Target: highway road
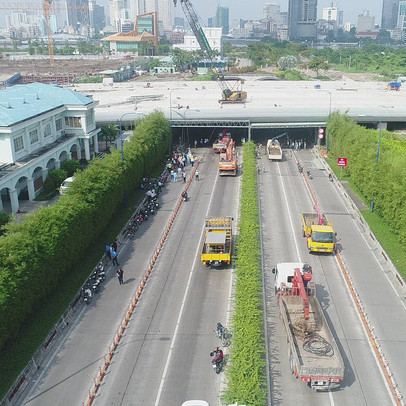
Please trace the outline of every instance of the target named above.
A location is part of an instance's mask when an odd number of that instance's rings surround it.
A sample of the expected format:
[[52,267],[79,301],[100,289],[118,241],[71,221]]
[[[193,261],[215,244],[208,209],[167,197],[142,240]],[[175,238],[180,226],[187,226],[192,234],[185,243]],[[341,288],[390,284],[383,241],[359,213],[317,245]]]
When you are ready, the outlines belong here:
[[[371,310],[379,321],[375,326],[385,322],[388,333],[397,329],[396,316],[388,315],[387,303],[396,301],[391,299],[394,295],[388,288],[388,284],[382,273],[371,278],[369,272],[379,273],[377,264],[371,257],[371,252],[360,234],[356,229],[351,215],[337,193],[335,187],[329,180],[325,171],[314,169],[313,161],[315,157],[310,151],[301,150],[298,154],[291,151],[285,151],[283,162],[270,162],[263,155],[261,165],[265,166],[266,172],[260,174],[260,188],[266,276],[267,326],[270,343],[270,356],[272,405],[290,405],[294,404],[309,405],[391,405],[393,402],[380,371],[343,278],[335,257],[331,255],[309,254],[301,230],[301,212],[313,211],[311,199],[302,176],[298,173],[295,159],[296,155],[306,170],[310,169],[313,176],[310,184],[317,197],[321,209],[334,224],[340,246],[341,254],[352,275],[360,275],[359,289],[370,299]],[[339,347],[345,366],[345,376],[340,389],[332,392],[318,393],[313,391],[292,376],[288,365],[286,335],[276,307],[276,300],[273,287],[274,279],[270,271],[277,262],[299,261],[308,262],[313,268],[313,279],[317,287],[317,294],[330,327]],[[397,342],[391,343],[388,349],[392,351],[405,344],[405,339],[394,332]],[[404,318],[406,314],[397,304],[396,308]],[[385,286],[381,294],[381,286]],[[380,301],[386,305],[380,306]]]
[[[335,257],[331,255],[309,255],[301,230],[301,211],[313,211],[310,195],[296,166],[296,155],[306,169],[311,169],[314,178],[311,185],[322,210],[333,223],[338,235],[340,253],[352,277],[401,390],[405,394],[406,372],[402,364],[406,356],[406,312],[403,299],[396,294],[341,196],[335,183],[329,182],[325,171],[314,169],[314,154],[309,150],[296,152],[286,152],[283,162],[269,162],[263,154],[260,164],[266,171],[259,176],[266,287],[267,331],[269,339],[272,405],[356,405],[377,406],[394,404],[382,375]],[[220,377],[212,371],[209,353],[219,342],[213,332],[218,320],[224,324],[228,321],[232,280],[232,269],[208,269],[201,264],[199,258],[204,218],[208,215],[237,217],[240,177],[217,177],[218,156],[207,150],[200,149],[205,159],[199,169],[200,181],[193,181],[189,192],[190,200],[183,204],[150,278],[115,354],[93,404],[97,406],[121,405],[176,406],[188,399],[206,399],[212,406],[218,404],[221,387]],[[49,362],[26,392],[25,405],[72,405],[84,402],[128,306],[135,293],[182,189],[182,183],[169,183],[160,196],[161,207],[156,216],[144,223],[134,239],[121,246],[118,259],[125,271],[125,284],[120,286],[112,270],[101,292],[88,307],[83,306],[78,321],[71,325],[68,333]],[[288,364],[285,332],[277,311],[272,268],[277,262],[304,260],[312,265],[318,297],[345,364],[345,377],[340,389],[327,393],[314,392],[293,377]]]
[[[212,405],[218,404],[221,377],[212,371],[210,351],[221,342],[213,333],[218,321],[226,324],[231,291],[232,273],[230,268],[220,269],[205,268],[201,263],[199,255],[205,216],[220,216],[227,215],[236,218],[240,177],[217,177],[219,156],[202,149],[204,160],[199,169],[200,180],[192,182],[189,192],[189,200],[183,204],[159,256],[156,265],[115,354],[93,404],[98,405],[179,405],[187,399],[205,399]],[[78,405],[84,402],[128,306],[136,291],[160,237],[181,193],[183,182],[170,182],[160,196],[161,208],[156,215],[143,224],[133,240],[128,241],[119,252],[119,263],[124,266],[126,284],[119,286],[113,271],[109,272],[110,277],[97,297],[87,308],[83,307],[79,321],[70,327],[70,331],[47,366],[27,392],[24,404],[32,406],[57,405]]]

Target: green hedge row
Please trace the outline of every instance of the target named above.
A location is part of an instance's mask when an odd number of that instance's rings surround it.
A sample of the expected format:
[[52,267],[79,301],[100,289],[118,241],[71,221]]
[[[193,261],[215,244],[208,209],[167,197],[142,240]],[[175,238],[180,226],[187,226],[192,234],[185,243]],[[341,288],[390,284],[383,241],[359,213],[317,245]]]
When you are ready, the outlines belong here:
[[122,164],[121,151],[116,150],[102,160],[94,159],[85,171],[76,173],[74,181],[65,195],[54,205],[42,208],[37,212],[27,216],[22,224],[13,223],[7,226],[6,232],[0,239],[0,349],[19,332],[19,328],[26,319],[57,286],[65,275],[85,255],[89,246],[95,238],[105,227],[123,203],[124,192],[133,190],[145,174],[149,173],[168,152],[171,141],[171,132],[169,124],[162,114],[155,112],[139,122],[130,141],[124,143],[125,164]]
[[379,131],[371,130],[358,125],[347,116],[334,113],[328,124],[328,129],[330,133],[330,150],[333,156],[348,157],[348,165],[346,170],[350,177],[352,182],[356,185],[367,201],[371,202],[374,194],[374,211],[388,223],[403,245],[406,245],[406,142],[399,139],[396,134],[386,131],[382,131],[378,165],[376,161],[378,148]]
[[265,383],[265,345],[263,335],[262,284],[260,261],[261,251],[259,235],[259,218],[255,153],[255,144],[246,142],[243,149],[244,165],[240,214],[239,233],[236,257],[236,274],[235,313],[232,320],[233,340],[231,350],[231,365],[227,370],[228,386],[224,395],[224,400],[229,403],[235,402],[252,406],[264,406],[267,402]]

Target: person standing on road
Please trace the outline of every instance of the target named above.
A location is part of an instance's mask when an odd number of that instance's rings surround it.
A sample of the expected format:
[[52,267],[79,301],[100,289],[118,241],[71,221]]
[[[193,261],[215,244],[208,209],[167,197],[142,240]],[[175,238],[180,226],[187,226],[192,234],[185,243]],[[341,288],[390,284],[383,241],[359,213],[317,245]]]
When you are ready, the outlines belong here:
[[199,181],[199,174],[198,170],[196,170],[195,175],[196,182],[197,181]]
[[120,285],[124,284],[123,279],[124,272],[122,268],[121,267],[117,270],[116,274],[118,278],[119,283]]
[[111,261],[111,251],[109,243],[106,243],[106,247],[105,250],[106,254],[109,258]]
[[191,166],[194,167],[194,163],[195,161],[193,155],[190,157]]
[[112,249],[116,252],[117,252],[117,243],[116,238],[110,245]]
[[113,267],[114,265],[119,266],[118,262],[117,253],[114,249],[112,249],[111,254],[112,261]]
[[186,182],[186,175],[185,171],[182,171],[182,177],[185,184]]
[[195,148],[197,148],[198,141],[196,139],[194,142]]

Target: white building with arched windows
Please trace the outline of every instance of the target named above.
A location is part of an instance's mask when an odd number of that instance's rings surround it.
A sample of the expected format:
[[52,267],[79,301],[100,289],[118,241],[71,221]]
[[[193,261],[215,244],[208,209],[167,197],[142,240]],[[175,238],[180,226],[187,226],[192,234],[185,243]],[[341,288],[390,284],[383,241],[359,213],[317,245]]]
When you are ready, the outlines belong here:
[[41,190],[49,171],[60,167],[61,163],[66,160],[84,158],[88,160],[98,151],[98,134],[101,128],[96,128],[94,109],[99,103],[88,96],[72,90],[46,84],[35,83],[11,87],[0,91],[0,212],[6,205],[10,205],[12,212],[18,212],[20,199],[34,200]]

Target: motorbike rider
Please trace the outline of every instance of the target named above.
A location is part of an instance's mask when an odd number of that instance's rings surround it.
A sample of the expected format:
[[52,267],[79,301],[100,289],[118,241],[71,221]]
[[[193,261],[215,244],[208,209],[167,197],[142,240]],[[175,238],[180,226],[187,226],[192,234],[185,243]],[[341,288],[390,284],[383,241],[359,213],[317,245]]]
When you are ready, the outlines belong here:
[[330,181],[333,181],[333,178],[331,173],[330,172],[328,176]]
[[185,201],[186,201],[188,197],[187,192],[188,191],[183,191],[181,194],[181,195],[184,200]]
[[224,359],[224,355],[222,350],[218,347],[216,347],[210,354],[211,356],[215,356],[214,357],[212,360],[212,364],[215,365],[222,364]]

